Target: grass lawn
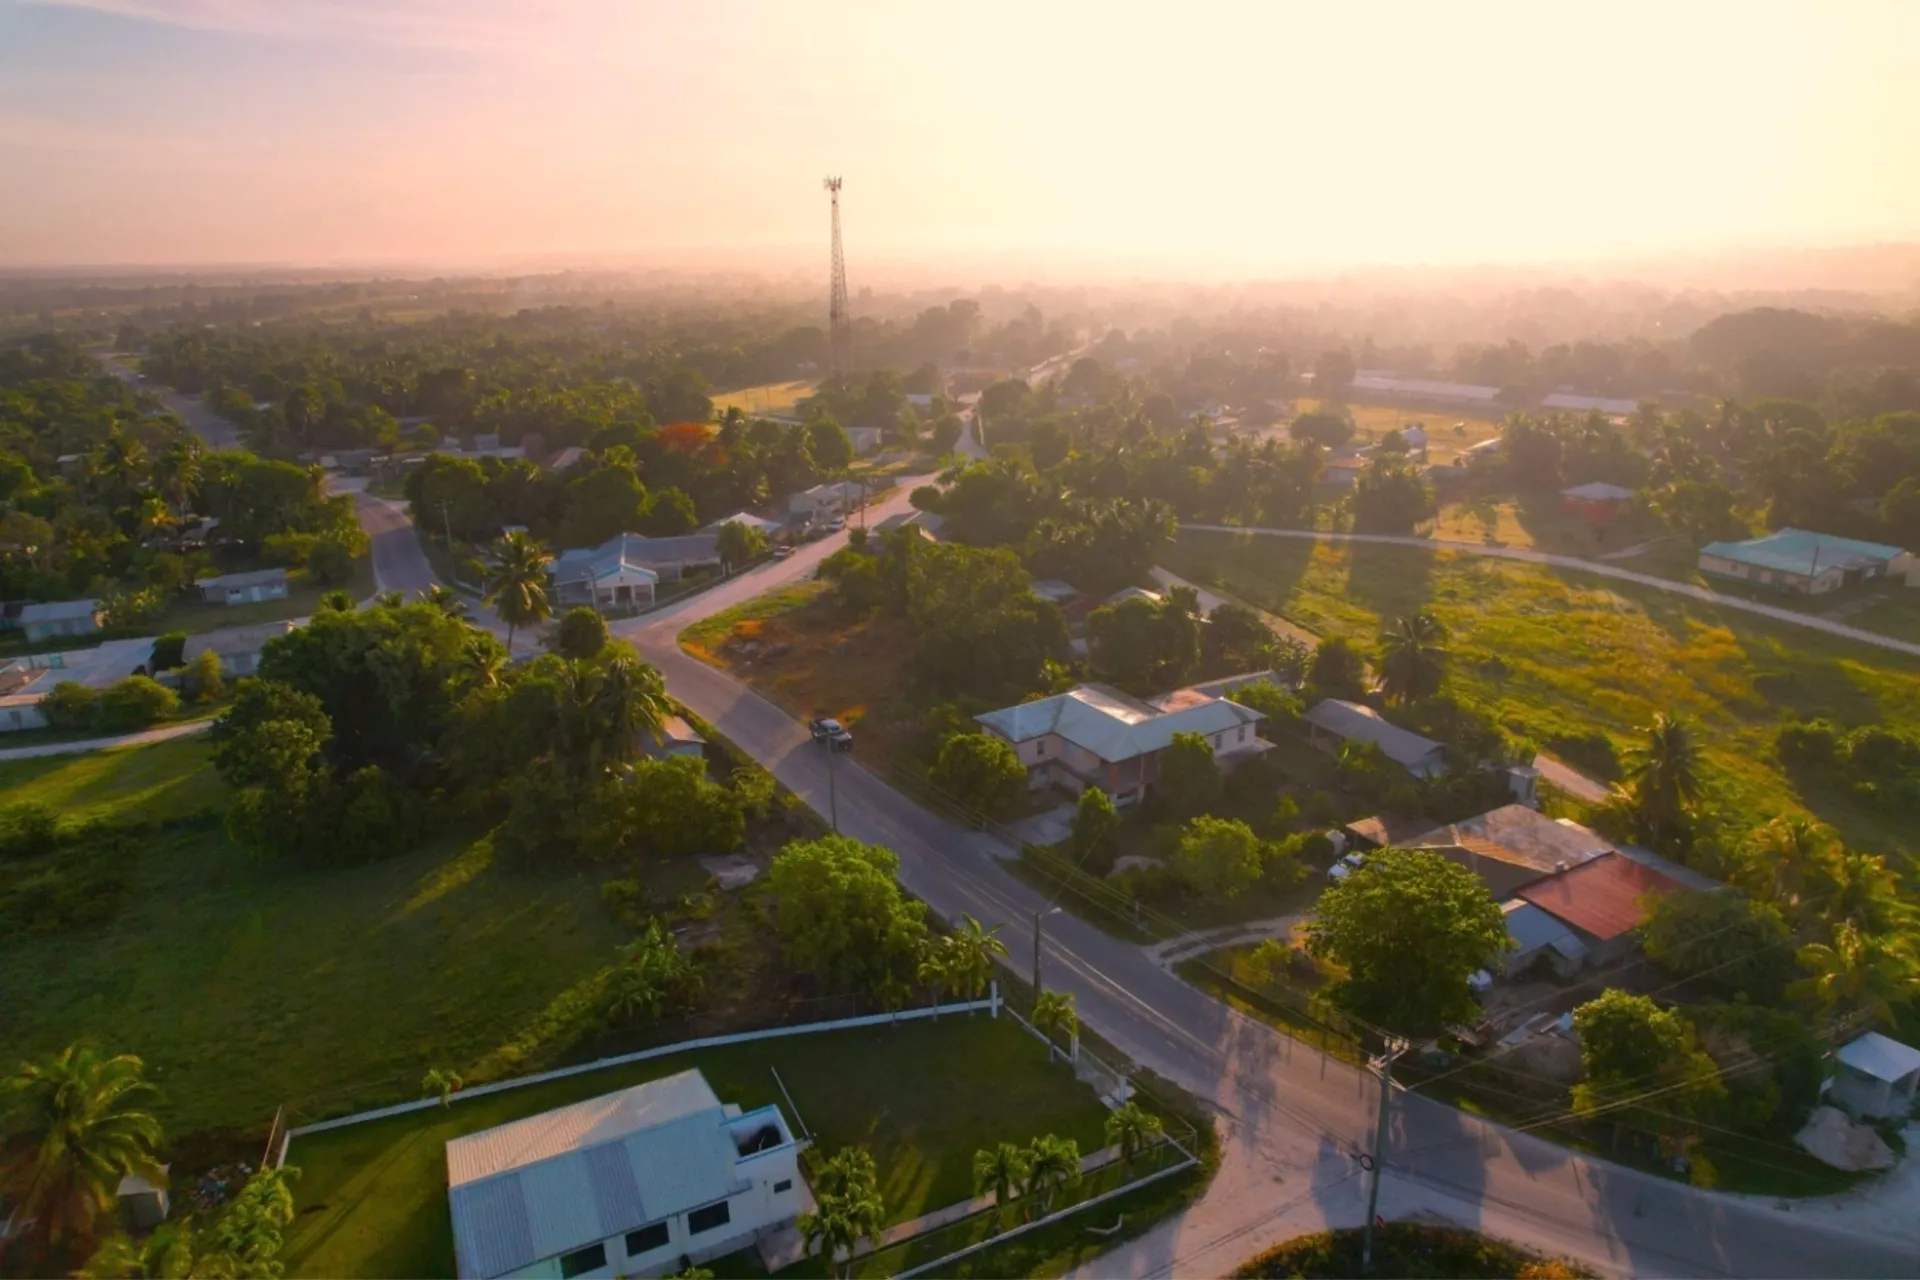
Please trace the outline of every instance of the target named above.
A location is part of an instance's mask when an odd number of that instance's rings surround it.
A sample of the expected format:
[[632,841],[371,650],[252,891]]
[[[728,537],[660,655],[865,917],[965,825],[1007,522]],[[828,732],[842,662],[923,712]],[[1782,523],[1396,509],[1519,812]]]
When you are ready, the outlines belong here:
[[446,1197],[444,1144],[448,1139],[692,1067],[701,1069],[722,1099],[748,1108],[778,1102],[793,1120],[771,1072],[777,1070],[823,1154],[850,1145],[864,1145],[875,1155],[890,1222],[903,1220],[972,1196],[972,1155],[981,1147],[1053,1132],[1075,1139],[1084,1153],[1103,1145],[1105,1110],[1064,1064],[1049,1065],[1043,1047],[1015,1024],[976,1015],[890,1027],[826,1033],[751,1043],[620,1067],[294,1140],[287,1159],[303,1171],[296,1191],[303,1210],[288,1235],[284,1258],[292,1275],[376,1277],[451,1276],[451,1229]]
[[48,804],[70,821],[99,818],[131,823],[162,822],[189,817],[225,805],[229,790],[210,766],[212,747],[205,737],[196,735],[151,745],[0,762],[0,806],[30,803]]
[[1714,798],[1755,825],[1778,813],[1805,810],[1834,825],[1850,843],[1872,851],[1920,852],[1920,831],[1903,817],[1863,807],[1845,796],[1800,794],[1772,752],[1774,731],[1787,718],[1818,715],[1849,726],[1920,727],[1920,661],[1704,602],[1562,570],[1422,549],[1186,532],[1161,558],[1166,567],[1324,635],[1340,634],[1371,649],[1384,621],[1429,608],[1451,628],[1449,680],[1454,695],[1546,748],[1598,728],[1623,751],[1659,710],[1680,713],[1698,725]]
[[[1387,432],[1418,423],[1425,427],[1429,440],[1429,460],[1434,463],[1451,462],[1471,446],[1501,434],[1503,429],[1502,418],[1467,408],[1425,408],[1400,405],[1348,403],[1346,407],[1357,427],[1356,442],[1362,444],[1379,439]],[[1297,402],[1298,413],[1309,412],[1318,406],[1318,401],[1308,397]]]
[[375,581],[370,554],[355,559],[353,579],[337,587],[328,587],[310,580],[304,567],[290,570],[288,595],[282,599],[234,605],[210,604],[196,597],[176,596],[159,619],[148,628],[156,634],[183,632],[189,634],[310,616],[317,610],[320,598],[329,591],[344,590],[357,602],[374,595]]
[[1586,519],[1562,510],[1556,497],[1519,499],[1509,494],[1484,494],[1443,505],[1429,532],[1437,539],[1539,549],[1549,553],[1593,558],[1661,536],[1665,532],[1646,518],[1624,517],[1600,535]]
[[812,395],[818,380],[801,379],[784,382],[765,384],[714,394],[711,398],[716,419],[730,408],[738,408],[749,416],[769,414],[789,414],[799,400]]

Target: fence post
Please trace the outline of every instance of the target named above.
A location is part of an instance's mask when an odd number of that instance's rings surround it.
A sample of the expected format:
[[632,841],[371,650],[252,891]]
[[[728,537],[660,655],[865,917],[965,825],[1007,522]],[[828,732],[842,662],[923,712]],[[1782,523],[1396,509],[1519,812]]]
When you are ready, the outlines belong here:
[[1001,998],[997,978],[990,981],[990,1016],[997,1021],[1001,1004]]

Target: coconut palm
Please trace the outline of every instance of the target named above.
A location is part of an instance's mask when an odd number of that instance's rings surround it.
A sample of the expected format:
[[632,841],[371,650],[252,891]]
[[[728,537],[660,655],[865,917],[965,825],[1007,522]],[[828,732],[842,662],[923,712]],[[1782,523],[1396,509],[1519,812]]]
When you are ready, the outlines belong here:
[[[862,1238],[876,1244],[884,1222],[885,1206],[878,1189],[877,1174],[871,1155],[859,1148],[845,1148],[823,1163],[813,1180],[817,1211],[800,1215],[796,1223],[810,1253],[818,1247],[835,1273],[851,1275],[853,1252]],[[843,1251],[846,1255],[844,1273],[838,1262]]]
[[1081,1179],[1080,1156],[1076,1141],[1048,1133],[1034,1139],[1028,1150],[1028,1174],[1024,1193],[1039,1199],[1042,1213],[1051,1212],[1054,1196],[1063,1188],[1077,1184]]
[[151,475],[153,487],[175,511],[184,510],[200,488],[202,473],[198,442],[188,437],[168,445],[154,460]]
[[153,1153],[162,1136],[159,1123],[145,1108],[155,1096],[140,1059],[131,1055],[106,1057],[93,1048],[73,1045],[39,1062],[27,1063],[5,1085],[5,1112],[14,1141],[5,1164],[0,1166],[0,1193],[14,1198],[14,1220],[30,1223],[29,1231],[42,1242],[56,1246],[89,1242],[101,1217],[113,1207],[120,1178],[131,1173],[161,1183],[165,1176]]
[[1794,911],[1803,904],[1825,877],[1824,869],[1843,854],[1833,830],[1799,815],[1787,815],[1775,818],[1754,833],[1740,859],[1738,877],[1746,888],[1776,902],[1783,910]]
[[443,1108],[450,1106],[451,1095],[463,1088],[463,1080],[457,1073],[449,1069],[434,1068],[429,1070],[422,1079],[421,1090],[423,1096],[438,1096]]
[[946,940],[945,982],[949,989],[959,998],[973,1000],[981,997],[991,979],[995,961],[1007,957],[1008,949],[998,936],[999,926],[987,930],[972,915],[963,913],[959,927]]
[[475,636],[466,646],[461,657],[461,671],[470,685],[477,688],[489,688],[497,686],[507,664],[507,653],[490,637]]
[[658,670],[622,653],[600,666],[592,706],[595,735],[605,756],[621,763],[632,759],[639,752],[641,735],[654,733],[671,712]]
[[1029,1159],[1027,1150],[1015,1144],[1003,1142],[993,1148],[976,1151],[973,1162],[975,1196],[993,1194],[996,1207],[1003,1207],[1021,1192],[1029,1176]]
[[548,554],[542,544],[520,531],[505,534],[496,549],[493,565],[487,577],[485,601],[494,607],[509,628],[507,647],[511,651],[514,633],[519,627],[535,625],[549,617],[552,611],[546,590]]
[[1673,830],[1684,820],[1691,806],[1700,797],[1700,751],[1688,721],[1662,713],[1645,730],[1645,742],[1630,752],[1625,765],[1626,790],[1640,823],[1657,835]]
[[85,1265],[73,1272],[75,1280],[184,1280],[194,1274],[194,1236],[187,1223],[164,1223],[138,1242],[125,1234],[116,1234],[103,1241]]
[[1381,688],[1389,699],[1397,703],[1404,703],[1438,693],[1444,676],[1446,628],[1433,614],[1424,611],[1398,620],[1383,634],[1379,662]]
[[1891,1022],[1895,1006],[1907,1004],[1920,994],[1920,959],[1909,939],[1868,933],[1845,921],[1835,927],[1831,943],[1817,943],[1801,948],[1796,957],[1810,976],[1789,988],[1789,995],[1810,999],[1824,1010],[1836,1014],[1861,1014],[1881,1023]]
[[1078,1020],[1073,994],[1057,991],[1042,991],[1036,999],[1033,1014],[1034,1027],[1049,1037],[1050,1054],[1053,1034],[1062,1033],[1069,1039],[1071,1056],[1077,1057]]
[[1121,1161],[1128,1161],[1154,1144],[1161,1135],[1164,1127],[1160,1118],[1140,1107],[1136,1102],[1130,1101],[1108,1115],[1105,1125],[1105,1135],[1108,1143],[1119,1147]]
[[1877,933],[1911,929],[1916,914],[1913,907],[1901,899],[1900,879],[1881,857],[1835,846],[1830,856],[1819,863],[1813,872],[1814,886],[1808,896],[1817,902],[1820,917],[1830,921],[1846,921],[1865,931]]
[[468,605],[465,598],[459,592],[443,584],[434,584],[422,595],[425,602],[433,606],[448,617],[464,619],[468,613]]

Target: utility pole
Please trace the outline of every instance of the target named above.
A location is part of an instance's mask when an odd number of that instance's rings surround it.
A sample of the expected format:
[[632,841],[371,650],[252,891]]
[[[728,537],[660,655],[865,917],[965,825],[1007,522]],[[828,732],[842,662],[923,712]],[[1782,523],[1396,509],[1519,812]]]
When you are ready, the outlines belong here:
[[1384,1156],[1389,1104],[1392,1087],[1392,1071],[1395,1061],[1408,1047],[1408,1041],[1395,1038],[1388,1041],[1386,1050],[1378,1061],[1380,1099],[1370,1166],[1370,1184],[1366,1220],[1364,1230],[1361,1276],[1371,1275],[1373,1245]]
[[452,555],[452,541],[450,523],[450,499],[444,498],[439,502],[443,515],[443,525],[445,532],[446,542],[448,553]]
[[1044,920],[1047,916],[1058,913],[1061,909],[1058,905],[1035,910],[1033,918],[1033,940],[1032,985],[1036,1001],[1043,990],[1041,983],[1041,963]]

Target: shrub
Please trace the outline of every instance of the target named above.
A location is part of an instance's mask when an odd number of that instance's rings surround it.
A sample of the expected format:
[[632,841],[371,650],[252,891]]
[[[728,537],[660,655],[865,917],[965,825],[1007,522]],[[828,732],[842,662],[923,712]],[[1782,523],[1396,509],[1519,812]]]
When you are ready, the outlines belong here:
[[102,731],[113,732],[146,728],[176,713],[179,707],[179,698],[174,692],[148,677],[136,675],[124,678],[100,694],[96,703],[94,726]]
[[40,700],[39,708],[51,727],[64,730],[82,730],[92,727],[98,698],[96,691],[72,681],[62,681]]
[[150,667],[155,672],[173,670],[182,666],[184,661],[184,648],[187,638],[184,632],[174,632],[162,635],[156,639],[150,661]]
[[128,875],[139,855],[142,842],[128,832],[92,827],[77,831],[55,832],[29,854],[0,860],[0,934],[53,934],[104,922],[116,916],[128,895]]
[[222,695],[225,686],[219,656],[211,650],[203,650],[183,675],[183,689],[194,702],[203,703],[214,701]]
[[599,654],[606,646],[608,634],[604,620],[594,609],[582,606],[573,609],[563,616],[558,626],[555,641],[555,650],[563,656],[572,659],[587,659]]
[[314,534],[292,531],[267,535],[261,542],[262,557],[273,565],[292,569],[308,564],[313,549],[320,540]]
[[354,568],[354,553],[348,546],[333,537],[316,539],[304,560],[310,577],[316,583],[327,586],[343,585],[351,580]]

